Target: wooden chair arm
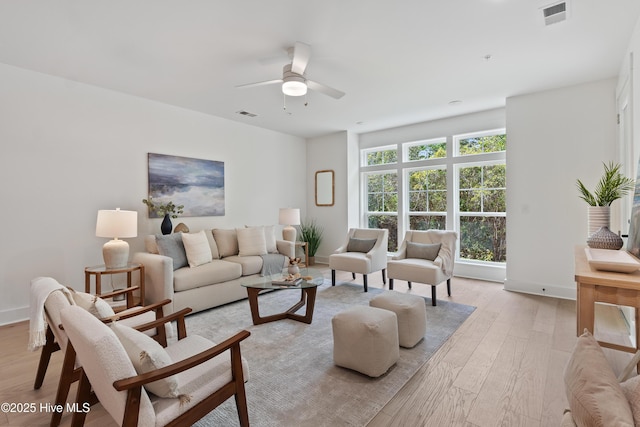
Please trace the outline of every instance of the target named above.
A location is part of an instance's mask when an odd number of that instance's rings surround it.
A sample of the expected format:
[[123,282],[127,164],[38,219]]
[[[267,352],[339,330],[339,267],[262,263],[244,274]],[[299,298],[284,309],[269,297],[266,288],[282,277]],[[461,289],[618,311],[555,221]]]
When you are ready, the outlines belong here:
[[132,377],[118,380],[113,383],[114,388],[119,391],[129,390],[176,374],[192,368],[207,361],[229,349],[238,351],[240,348],[240,342],[250,336],[250,331],[243,330],[219,344],[214,346],[209,349],[183,360],[172,364],[165,367]]
[[167,299],[145,306],[135,307],[129,310],[126,314],[122,313],[112,316],[101,319],[104,323],[130,318],[134,317],[146,312],[153,311],[160,315],[157,319],[162,318],[162,311],[157,309],[160,309],[171,302],[171,299]]
[[137,325],[134,329],[142,332],[148,330],[161,327],[165,324],[173,321],[177,321],[178,336],[178,340],[182,339],[187,336],[185,322],[184,317],[192,311],[192,309],[187,307],[177,312],[168,315],[151,322],[145,323],[146,324]]
[[139,289],[139,286],[135,285],[137,286],[133,286],[122,289],[115,290],[111,292],[107,293],[103,293],[97,296],[103,299],[106,299],[114,297],[119,295],[131,293]]

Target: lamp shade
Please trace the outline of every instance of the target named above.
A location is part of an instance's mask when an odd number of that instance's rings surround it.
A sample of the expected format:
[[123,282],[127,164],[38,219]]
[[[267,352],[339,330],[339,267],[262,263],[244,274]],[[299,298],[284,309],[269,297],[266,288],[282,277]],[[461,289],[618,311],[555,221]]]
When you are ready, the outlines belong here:
[[137,211],[128,211],[117,209],[115,210],[99,210],[98,212],[96,226],[96,237],[121,238],[137,237]]
[[279,225],[300,225],[300,209],[296,208],[280,208],[279,213]]
[[283,239],[289,241],[296,242],[296,237],[297,231],[292,225],[300,225],[300,209],[296,208],[280,208],[279,215],[279,225],[286,225],[283,229]]

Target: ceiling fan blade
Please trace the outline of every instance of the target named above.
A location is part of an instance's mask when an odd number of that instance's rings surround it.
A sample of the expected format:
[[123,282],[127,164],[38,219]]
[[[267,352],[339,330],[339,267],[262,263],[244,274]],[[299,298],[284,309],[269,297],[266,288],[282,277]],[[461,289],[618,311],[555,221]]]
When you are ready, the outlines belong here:
[[327,86],[308,79],[307,78],[306,83],[309,89],[320,92],[336,99],[339,99],[345,95],[345,93],[336,89]]
[[242,88],[255,87],[273,84],[280,83],[284,82],[283,81],[282,79],[275,79],[277,80],[272,80],[252,83],[234,86],[237,88]]
[[298,74],[303,75],[310,58],[311,52],[310,46],[304,43],[300,42],[296,42],[294,48],[292,62],[291,71]]

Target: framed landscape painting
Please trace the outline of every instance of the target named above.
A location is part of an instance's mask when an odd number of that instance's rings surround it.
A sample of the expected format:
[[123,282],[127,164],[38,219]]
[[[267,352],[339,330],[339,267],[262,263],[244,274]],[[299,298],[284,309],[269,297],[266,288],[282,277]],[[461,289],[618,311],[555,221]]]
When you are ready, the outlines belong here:
[[[225,216],[224,167],[224,162],[183,157],[151,153],[148,153],[148,173],[149,195],[154,202],[163,203],[172,202],[176,205],[184,205],[183,217],[220,216]],[[156,212],[149,212],[150,217],[157,217]]]

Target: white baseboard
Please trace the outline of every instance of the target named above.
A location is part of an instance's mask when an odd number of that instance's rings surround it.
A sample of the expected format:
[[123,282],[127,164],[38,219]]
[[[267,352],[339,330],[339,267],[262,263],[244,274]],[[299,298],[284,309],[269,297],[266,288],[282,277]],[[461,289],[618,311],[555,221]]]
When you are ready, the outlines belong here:
[[0,311],[0,326],[16,323],[29,319],[29,307],[25,305],[25,307],[8,310]]
[[506,279],[504,282],[504,286],[505,290],[513,291],[537,295],[549,296],[563,299],[576,300],[576,291],[575,287],[568,287],[546,284],[539,284]]

